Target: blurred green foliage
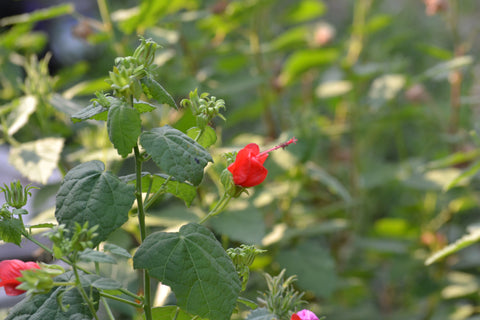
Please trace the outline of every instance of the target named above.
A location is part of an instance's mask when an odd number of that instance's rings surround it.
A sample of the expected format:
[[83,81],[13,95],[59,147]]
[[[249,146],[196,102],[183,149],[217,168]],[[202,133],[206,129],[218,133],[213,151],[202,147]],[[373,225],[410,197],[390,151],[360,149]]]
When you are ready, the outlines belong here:
[[[270,172],[265,182],[231,204],[227,212],[208,222],[227,249],[243,241],[269,250],[254,262],[246,294],[252,298],[266,286],[260,270],[276,274],[285,267],[288,275],[298,274],[297,285],[316,313],[335,320],[374,319],[476,319],[480,317],[478,288],[480,259],[477,247],[479,202],[480,139],[477,135],[480,103],[478,23],[480,4],[477,0],[424,1],[334,0],[238,0],[112,1],[98,0],[89,16],[79,12],[73,4],[54,6],[24,15],[0,18],[0,96],[1,142],[10,146],[10,162],[32,181],[46,185],[55,167],[64,173],[78,163],[96,159],[104,161],[112,171],[130,173],[131,158],[123,159],[110,146],[105,126],[96,122],[72,123],[69,117],[87,106],[95,91],[109,89],[104,79],[116,56],[132,54],[140,34],[162,45],[155,60],[156,77],[178,103],[196,88],[225,101],[225,121],[220,119],[213,124],[221,138],[212,148],[215,164],[208,168],[204,183],[188,211],[172,196],[163,207],[151,207],[147,223],[153,229],[165,229],[195,219],[195,209],[212,207],[224,165],[221,155],[229,144],[237,149],[252,141],[266,147],[293,135],[300,141],[286,151],[273,152],[266,164]],[[164,107],[152,112],[143,122],[152,127],[174,121],[176,129],[183,131],[195,124],[190,110]],[[424,262],[434,253],[460,238],[465,239],[443,252],[451,253],[467,244],[471,245],[427,267]],[[63,44],[83,53],[73,60],[45,52]],[[127,247],[126,233],[136,234],[128,222],[111,240]],[[53,190],[38,193],[36,203],[40,209]],[[54,34],[60,29],[67,29],[70,38],[62,44]],[[38,219],[44,222],[53,213],[38,209]],[[37,28],[37,21],[47,21],[52,28]]]

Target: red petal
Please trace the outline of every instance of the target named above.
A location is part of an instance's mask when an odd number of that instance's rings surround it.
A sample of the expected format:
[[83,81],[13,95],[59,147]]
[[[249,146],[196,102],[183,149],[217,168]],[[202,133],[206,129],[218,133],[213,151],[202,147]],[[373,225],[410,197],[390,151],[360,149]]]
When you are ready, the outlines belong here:
[[293,314],[291,318],[291,320],[302,320],[297,314]]

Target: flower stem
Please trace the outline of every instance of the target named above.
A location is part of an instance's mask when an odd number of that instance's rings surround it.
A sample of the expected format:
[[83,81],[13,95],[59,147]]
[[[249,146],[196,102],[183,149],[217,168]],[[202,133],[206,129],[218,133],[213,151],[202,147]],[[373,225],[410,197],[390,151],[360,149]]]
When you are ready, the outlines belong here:
[[142,307],[142,304],[132,301],[122,298],[109,294],[108,294],[104,292],[100,292],[100,295],[103,297],[121,302],[135,307],[136,308]]
[[[143,160],[139,150],[138,144],[134,148],[135,159],[136,181],[136,190],[135,195],[137,200],[138,214],[141,241],[143,242],[146,236],[145,215],[145,210],[143,205],[142,190],[142,180],[141,182],[142,174],[142,164]],[[142,271],[143,275],[144,302],[144,311],[146,320],[152,320],[151,307],[151,297],[150,278],[149,274],[147,270],[143,269]]]
[[75,276],[76,282],[76,286],[80,293],[84,301],[87,305],[93,317],[97,320],[99,320],[98,315],[97,317],[96,311],[93,304],[91,300],[86,293],[81,283],[77,268],[75,264],[72,265]]
[[227,205],[231,199],[232,197],[231,195],[226,192],[225,192],[215,206],[204,218],[200,220],[199,224],[202,224],[209,219],[217,215],[224,210]]

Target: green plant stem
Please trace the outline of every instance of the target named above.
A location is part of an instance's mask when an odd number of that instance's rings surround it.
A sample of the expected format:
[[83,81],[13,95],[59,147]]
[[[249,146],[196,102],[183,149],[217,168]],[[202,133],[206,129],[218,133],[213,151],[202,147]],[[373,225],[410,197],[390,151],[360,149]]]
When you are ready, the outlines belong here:
[[209,219],[217,215],[223,211],[228,204],[232,197],[231,195],[226,192],[225,192],[215,206],[204,218],[200,220],[199,224],[202,224]]
[[168,176],[168,177],[162,185],[157,192],[156,192],[150,197],[146,201],[144,205],[144,210],[146,210],[157,200],[159,196],[165,192],[166,185],[167,185],[170,180],[171,180],[172,176]]
[[132,301],[122,298],[112,295],[108,294],[104,292],[100,292],[100,295],[103,297],[121,302],[132,306],[136,308],[139,308],[143,306],[143,304]]
[[[143,159],[140,153],[138,145],[134,147],[135,160],[136,180],[136,190],[135,195],[137,200],[138,214],[139,224],[140,230],[141,242],[143,242],[146,236],[145,215],[145,210],[143,205],[142,192],[142,180],[141,182],[142,174],[142,165]],[[142,269],[143,277],[144,303],[144,311],[146,320],[152,320],[151,307],[151,298],[150,277],[147,270]]]
[[77,268],[75,264],[72,265],[75,276],[76,282],[76,286],[80,293],[83,299],[87,305],[94,318],[97,320],[99,320],[98,315],[97,317],[96,311],[92,302],[86,293],[81,283]]
[[52,285],[55,286],[74,286],[77,284],[74,282],[53,282]]
[[100,299],[105,308],[105,310],[107,314],[109,319],[111,320],[115,320],[115,318],[108,303],[104,297],[102,296]]

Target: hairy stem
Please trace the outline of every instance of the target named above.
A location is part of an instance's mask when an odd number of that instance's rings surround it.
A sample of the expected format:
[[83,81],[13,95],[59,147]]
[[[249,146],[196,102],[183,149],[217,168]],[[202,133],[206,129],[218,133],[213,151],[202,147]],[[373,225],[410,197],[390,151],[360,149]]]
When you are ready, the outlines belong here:
[[[141,182],[142,174],[142,163],[143,161],[138,145],[134,147],[135,160],[136,180],[136,190],[135,194],[137,202],[140,233],[141,241],[143,242],[146,236],[145,214],[145,210],[143,205],[142,190],[142,180]],[[147,270],[143,269],[142,271],[143,275],[143,280],[144,302],[144,308],[145,316],[146,320],[152,320],[151,307],[151,298],[150,277]]]
[[91,300],[86,293],[80,281],[80,279],[77,268],[75,264],[72,265],[75,276],[76,282],[76,286],[80,293],[83,299],[87,305],[94,318],[97,320],[99,320],[98,316],[97,316],[95,308],[92,301]]

